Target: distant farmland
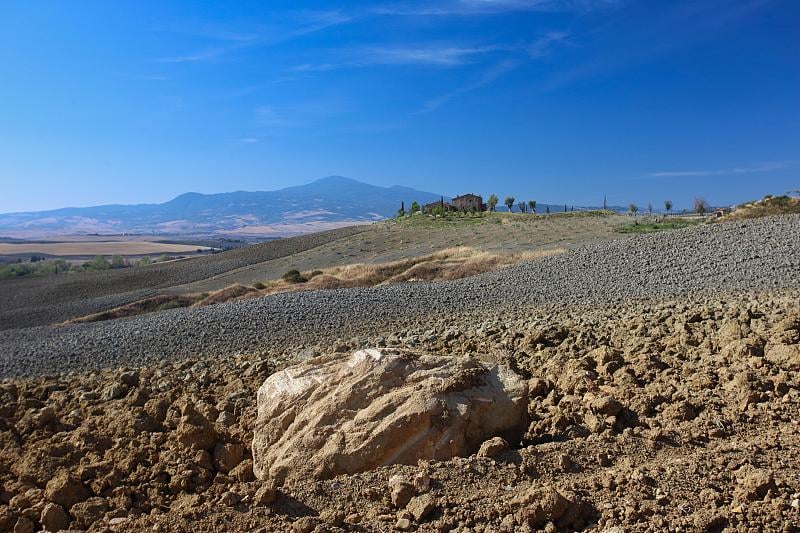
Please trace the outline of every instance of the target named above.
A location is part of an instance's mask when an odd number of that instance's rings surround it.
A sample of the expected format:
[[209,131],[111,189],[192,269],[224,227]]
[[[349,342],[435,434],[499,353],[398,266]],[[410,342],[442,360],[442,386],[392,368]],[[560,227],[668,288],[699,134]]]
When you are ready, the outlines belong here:
[[100,255],[111,255],[130,256],[156,254],[192,253],[199,249],[206,250],[210,248],[203,246],[149,242],[138,242],[107,241],[103,242],[71,242],[29,243],[20,244],[14,243],[0,243],[0,255],[11,255],[18,256],[32,254],[43,254],[58,257],[80,257]]

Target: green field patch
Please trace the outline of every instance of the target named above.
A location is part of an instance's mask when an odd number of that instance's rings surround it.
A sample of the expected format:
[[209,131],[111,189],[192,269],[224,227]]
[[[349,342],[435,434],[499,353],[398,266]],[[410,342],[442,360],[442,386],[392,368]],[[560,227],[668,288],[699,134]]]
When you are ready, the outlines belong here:
[[618,231],[622,233],[650,233],[662,231],[675,230],[698,225],[703,223],[703,220],[681,219],[668,220],[649,222],[640,222],[636,221],[621,227]]

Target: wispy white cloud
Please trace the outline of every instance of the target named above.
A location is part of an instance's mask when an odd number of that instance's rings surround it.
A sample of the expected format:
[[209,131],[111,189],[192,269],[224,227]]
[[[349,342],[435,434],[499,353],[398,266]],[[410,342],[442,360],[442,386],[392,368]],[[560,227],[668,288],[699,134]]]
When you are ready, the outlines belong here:
[[[483,71],[477,79],[454,90],[426,101],[422,109],[414,114],[427,113],[433,111],[454,98],[465,93],[473,91],[490,84],[499,78],[519,67],[522,63],[521,58],[507,58],[496,63],[488,69]],[[550,54],[556,45],[567,41],[570,33],[561,31],[544,33],[535,41],[521,47],[530,59],[540,59]]]
[[301,11],[293,12],[279,25],[254,25],[248,28],[236,28],[222,27],[211,24],[198,24],[163,30],[209,41],[214,43],[196,52],[158,58],[155,62],[164,63],[191,63],[219,61],[235,51],[258,46],[268,46],[318,32],[334,26],[350,22],[355,17],[336,10],[328,11]]
[[112,74],[125,78],[138,80],[151,81],[165,81],[169,79],[167,76],[154,74],[145,74],[126,72],[119,72],[113,71]]
[[293,72],[297,72],[301,73],[306,72],[324,72],[334,70],[342,67],[344,64],[328,63],[315,64],[309,63],[303,63],[290,68],[289,70]]
[[389,121],[385,122],[374,122],[358,123],[352,124],[341,129],[342,132],[347,133],[370,134],[382,133],[397,130],[402,128],[406,125],[405,122],[399,121]]
[[272,106],[267,105],[263,105],[258,107],[254,110],[256,123],[258,126],[271,127],[294,127],[302,125],[299,121],[288,118],[282,114],[277,112]]
[[425,103],[422,109],[418,110],[415,114],[421,114],[428,113],[437,109],[447,102],[458,96],[468,92],[476,90],[493,82],[505,74],[513,70],[519,66],[520,62],[512,59],[502,61],[482,73],[478,79],[470,83],[460,87],[452,91],[429,100]]
[[749,174],[754,174],[780,170],[790,167],[796,164],[795,162],[785,161],[779,162],[769,162],[743,167],[738,167],[725,169],[705,170],[662,171],[650,173],[649,176],[654,178],[667,177],[704,177],[734,175]]
[[331,27],[337,26],[351,22],[358,17],[352,14],[348,14],[338,10],[332,10],[330,11],[303,11],[295,14],[295,18],[298,22],[297,27],[288,31],[284,39],[297,37],[321,31]]
[[187,63],[206,62],[220,59],[225,54],[239,47],[229,46],[227,47],[220,47],[212,48],[190,54],[166,57],[159,58],[154,61],[167,64],[172,63]]
[[413,16],[468,16],[502,14],[511,12],[530,11],[555,12],[584,12],[621,5],[624,0],[451,0],[432,2],[407,2],[390,4],[373,8],[370,12],[380,15]]
[[447,46],[413,47],[385,48],[372,48],[364,50],[361,58],[357,61],[362,64],[369,65],[381,64],[386,65],[419,65],[452,66],[462,65],[472,62],[475,57],[508,48],[498,45],[471,47]]
[[476,62],[482,56],[500,51],[509,51],[517,48],[502,45],[464,46],[449,44],[433,43],[435,44],[400,46],[378,46],[336,51],[335,56],[332,61],[316,64],[310,63],[300,64],[291,68],[291,72],[324,72],[346,68],[356,68],[385,65],[392,66],[411,65],[441,67],[451,67],[464,65]]
[[[635,27],[626,27],[626,18],[611,19],[608,23],[583,36],[605,40],[602,48],[611,48],[607,52],[600,54],[587,53],[584,61],[555,72],[535,86],[539,91],[552,91],[581,80],[613,75],[617,72],[652,62],[655,59],[677,50],[707,39],[716,32],[729,30],[752,19],[755,13],[773,0],[746,0],[739,2],[731,2],[727,0],[707,0],[702,2],[655,2],[649,12],[652,23]],[[578,43],[590,52],[593,47],[592,43]]]
[[526,50],[529,56],[534,59],[542,58],[550,54],[555,46],[557,45],[566,43],[570,37],[570,33],[566,31],[552,31],[543,34],[535,41],[526,46]]
[[335,55],[341,56],[331,61],[320,63],[307,63],[296,65],[288,70],[294,72],[325,72],[345,68],[355,68],[382,65],[410,65],[440,67],[455,67],[483,62],[493,54],[521,54],[533,59],[541,58],[550,54],[555,46],[568,41],[570,34],[565,31],[551,31],[543,34],[533,42],[518,44],[463,45],[443,43],[434,43],[422,45],[374,47],[368,47],[338,51]]
[[243,137],[245,138],[240,138],[236,140],[236,142],[244,144],[256,144],[260,142],[260,139],[255,137]]
[[254,123],[257,128],[269,129],[282,128],[291,128],[307,126],[341,115],[355,111],[356,107],[347,101],[329,98],[310,100],[275,106],[271,105],[262,105],[254,108]]

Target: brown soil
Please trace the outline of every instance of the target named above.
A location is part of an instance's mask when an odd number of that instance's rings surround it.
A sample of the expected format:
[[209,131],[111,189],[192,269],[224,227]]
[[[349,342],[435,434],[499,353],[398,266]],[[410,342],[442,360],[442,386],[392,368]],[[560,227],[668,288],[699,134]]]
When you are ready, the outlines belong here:
[[[57,377],[5,380],[0,386],[0,531],[37,529],[48,502],[57,502],[69,516],[47,506],[46,520],[66,517],[73,529],[144,531],[303,531],[416,529],[422,531],[510,531],[587,529],[596,531],[731,530],[795,531],[800,519],[800,398],[800,313],[795,292],[621,305],[541,316],[535,309],[455,327],[445,318],[411,334],[423,339],[417,348],[439,355],[477,354],[514,366],[530,383],[529,424],[524,440],[493,457],[473,456],[448,461],[389,466],[365,473],[271,488],[253,479],[250,447],[255,419],[255,391],[267,376],[298,357],[277,347],[264,360],[245,355],[207,360],[187,360],[153,367]],[[400,474],[414,489],[409,504],[394,504],[389,478]],[[320,353],[347,352],[355,345],[317,346]],[[373,337],[362,339],[364,346],[381,342]],[[388,338],[387,344],[402,345],[402,339]]]

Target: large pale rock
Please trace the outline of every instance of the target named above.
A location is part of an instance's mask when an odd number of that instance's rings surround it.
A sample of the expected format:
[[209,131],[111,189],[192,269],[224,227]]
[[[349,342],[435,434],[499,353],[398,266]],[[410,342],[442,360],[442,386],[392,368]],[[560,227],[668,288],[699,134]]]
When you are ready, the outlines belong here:
[[505,366],[481,362],[473,358],[433,356],[401,351],[368,349],[358,351],[348,357],[332,356],[319,358],[290,367],[269,377],[258,391],[258,416],[253,441],[254,473],[260,479],[271,479],[279,483],[310,478],[322,479],[345,473],[360,472],[391,464],[416,464],[419,459],[443,460],[475,453],[486,439],[499,435],[511,442],[518,442],[527,422],[527,382]]

